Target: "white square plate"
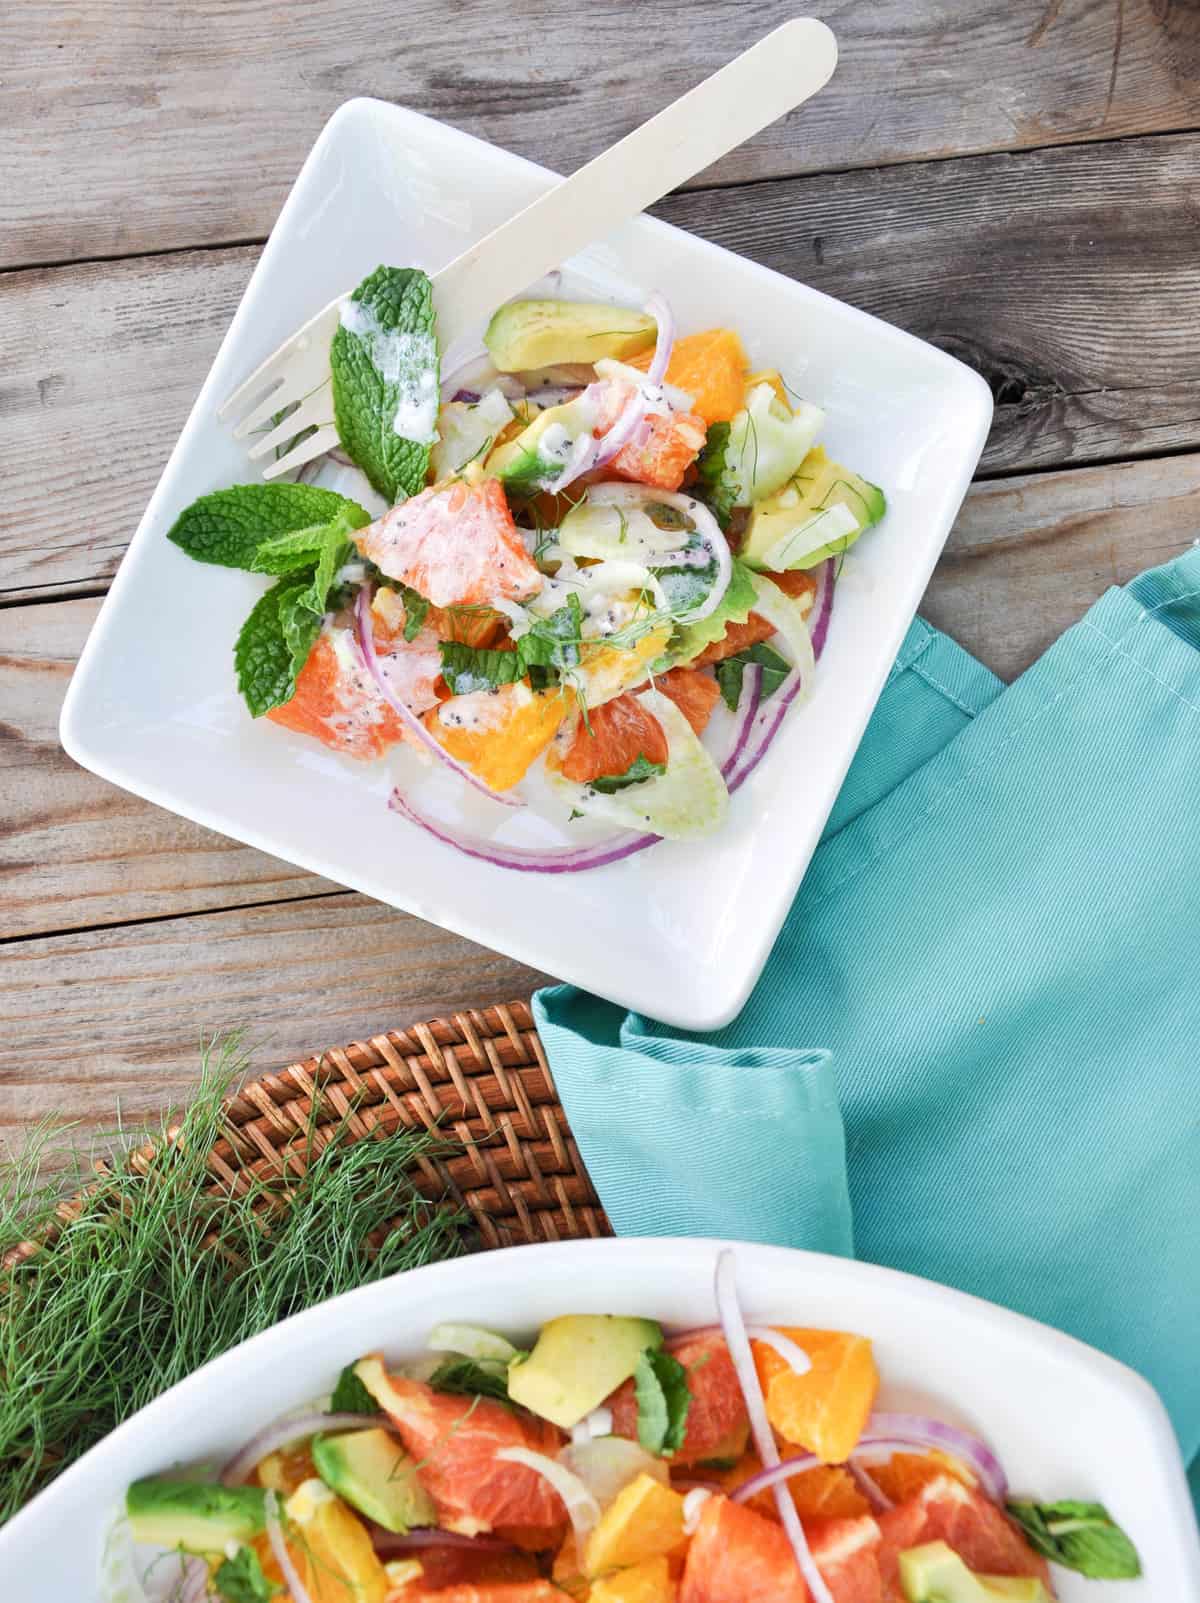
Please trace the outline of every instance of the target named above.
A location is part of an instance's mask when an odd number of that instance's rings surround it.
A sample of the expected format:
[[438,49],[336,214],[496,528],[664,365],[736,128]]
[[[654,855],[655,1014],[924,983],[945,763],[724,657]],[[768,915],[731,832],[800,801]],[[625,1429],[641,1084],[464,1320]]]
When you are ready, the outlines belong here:
[[[813,695],[789,715],[770,754],[736,796],[724,831],[698,844],[665,843],[610,867],[574,875],[518,874],[457,854],[386,809],[392,762],[413,762],[407,751],[364,766],[247,716],[235,686],[231,646],[264,581],[237,571],[197,567],[164,537],[178,513],[199,494],[253,477],[242,449],[215,420],[215,406],[295,327],[382,262],[436,270],[554,181],[547,171],[420,115],[368,99],[342,106],[322,132],[286,203],[195,406],[127,553],[77,669],[61,718],[62,744],[78,763],[157,804],[680,1028],[715,1029],[739,1012],[764,965],[966,490],[986,437],[992,403],[984,382],[966,366],[887,324],[656,220],[641,217],[570,262],[568,284],[638,303],[655,287],[667,295],[684,332],[727,322],[739,329],[755,366],[774,366],[829,414],[823,440],[831,453],[886,489],[889,516],[848,554]],[[504,824],[506,841],[530,845],[544,825],[528,815]]]
[[[1134,1540],[1145,1572],[1139,1581],[1098,1583],[1054,1567],[1060,1603],[1194,1603],[1200,1595],[1200,1549],[1177,1444],[1161,1402],[1147,1383],[1132,1371],[1065,1335],[975,1298],[873,1265],[773,1247],[736,1246],[739,1298],[750,1321],[858,1331],[871,1338],[882,1381],[878,1408],[931,1414],[982,1436],[999,1456],[1015,1495],[1101,1502]],[[437,1321],[474,1321],[523,1341],[546,1320],[565,1313],[617,1313],[651,1317],[680,1329],[714,1321],[713,1276],[717,1242],[626,1239],[520,1247],[440,1264],[354,1291],[285,1321],[214,1361],[167,1392],[102,1441],[0,1531],[4,1603],[86,1603],[98,1595],[97,1577],[107,1531],[131,1480],[191,1464],[223,1462],[266,1423],[329,1391],[342,1366],[375,1349],[397,1359],[419,1353]]]

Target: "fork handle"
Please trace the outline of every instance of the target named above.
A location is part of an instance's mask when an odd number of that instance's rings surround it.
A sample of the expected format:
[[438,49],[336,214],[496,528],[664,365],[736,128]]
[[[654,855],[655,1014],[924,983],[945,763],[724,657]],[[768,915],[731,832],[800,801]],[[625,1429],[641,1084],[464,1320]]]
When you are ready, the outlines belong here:
[[437,273],[433,279],[440,345],[444,350],[504,301],[637,214],[816,93],[828,81],[837,62],[836,41],[828,26],[813,17],[789,20],[566,179],[560,181]]

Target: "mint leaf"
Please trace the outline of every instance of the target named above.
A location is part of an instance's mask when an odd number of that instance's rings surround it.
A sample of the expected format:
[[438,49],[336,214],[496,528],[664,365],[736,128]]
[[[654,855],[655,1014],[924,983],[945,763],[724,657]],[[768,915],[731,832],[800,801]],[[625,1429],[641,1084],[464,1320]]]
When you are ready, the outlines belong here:
[[401,591],[405,612],[404,640],[410,644],[420,632],[425,622],[431,603],[408,586],[402,586]]
[[242,1546],[233,1558],[225,1558],[216,1571],[214,1580],[219,1596],[227,1603],[266,1603],[277,1594],[277,1590],[264,1574],[257,1553],[251,1548]]
[[347,508],[362,518],[361,526],[371,520],[361,508],[334,492],[314,486],[288,483],[238,485],[200,497],[179,516],[166,536],[196,560],[236,568],[254,570],[260,547],[278,537],[301,530],[323,528]]
[[348,1365],[342,1371],[332,1394],[330,1410],[336,1412],[371,1414],[379,1412],[378,1405],[355,1371],[354,1366]]
[[639,1358],[634,1378],[638,1412],[638,1441],[645,1451],[669,1457],[683,1446],[691,1398],[684,1366],[662,1349],[647,1349]]
[[697,476],[694,492],[709,508],[723,530],[728,527],[738,490],[737,477],[728,469],[726,455],[730,433],[730,423],[718,422],[709,426],[705,445],[698,456],[696,464]]
[[725,637],[729,623],[744,623],[757,602],[758,594],[751,569],[734,557],[729,585],[713,613],[699,622],[681,626],[677,629],[671,645],[671,657],[677,662],[686,663],[702,653],[707,646]]
[[665,774],[667,765],[648,760],[643,754],[639,754],[634,761],[621,775],[604,775],[589,781],[590,788],[602,794],[610,795],[631,785]]
[[723,699],[731,711],[736,711],[741,696],[745,667],[752,663],[760,664],[763,669],[760,693],[760,703],[770,699],[791,670],[785,658],[768,644],[760,642],[741,652],[720,661],[715,666],[715,673]]
[[235,665],[239,689],[254,718],[290,700],[295,693],[296,677],[305,663],[321,628],[321,616],[308,608],[304,599],[311,583],[308,573],[282,577],[258,602],[242,627],[235,646]]
[[342,445],[379,493],[392,502],[417,494],[424,486],[429,465],[430,444],[406,439],[396,428],[404,423],[404,414],[429,402],[436,412],[439,368],[431,282],[421,269],[380,266],[352,294],[352,326],[339,325],[330,347],[335,421]]
[[528,677],[533,689],[542,689],[557,682],[562,673],[579,665],[583,609],[577,596],[572,594],[565,605],[547,617],[537,619],[528,632],[515,642],[515,650],[507,651],[472,647],[458,642],[439,642],[443,675],[452,694],[465,694],[513,683]]
[[453,1394],[488,1397],[505,1403],[509,1402],[506,1375],[484,1367],[474,1360],[464,1357],[450,1356],[441,1363],[430,1378],[430,1384],[435,1391]]
[[323,550],[333,541],[342,546],[351,532],[370,523],[369,514],[355,502],[345,499],[331,519],[323,523],[304,526],[264,540],[260,543],[252,564],[254,571],[280,575],[317,562]]
[[[718,576],[718,565],[715,558],[704,566],[670,566],[650,569],[662,587],[671,614],[682,616],[696,609],[713,588]],[[690,541],[689,546],[696,546],[699,541]]]
[[524,677],[525,671],[518,652],[477,648],[458,642],[442,642],[438,643],[442,660],[442,675],[453,696],[494,689],[516,682]]
[[1129,1579],[1141,1576],[1140,1562],[1135,1546],[1100,1504],[1066,1500],[1041,1504],[1030,1501],[1009,1501],[1008,1512],[1020,1526],[1031,1546],[1044,1557],[1093,1579]]

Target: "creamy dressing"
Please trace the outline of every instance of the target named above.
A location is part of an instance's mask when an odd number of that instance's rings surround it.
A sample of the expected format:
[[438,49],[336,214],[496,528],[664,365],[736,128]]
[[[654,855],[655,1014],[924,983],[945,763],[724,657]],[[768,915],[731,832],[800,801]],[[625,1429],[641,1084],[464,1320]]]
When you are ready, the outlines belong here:
[[497,730],[505,726],[511,717],[513,710],[531,698],[531,693],[525,685],[505,687],[511,694],[504,694],[501,689],[475,691],[454,697],[440,705],[437,721],[445,728],[480,734]]
[[432,444],[436,441],[439,400],[437,377],[437,348],[434,335],[424,332],[405,332],[383,329],[373,309],[359,301],[347,300],[341,304],[340,325],[365,342],[372,363],[386,383],[396,388],[397,406],[392,425],[395,434],[419,444]]

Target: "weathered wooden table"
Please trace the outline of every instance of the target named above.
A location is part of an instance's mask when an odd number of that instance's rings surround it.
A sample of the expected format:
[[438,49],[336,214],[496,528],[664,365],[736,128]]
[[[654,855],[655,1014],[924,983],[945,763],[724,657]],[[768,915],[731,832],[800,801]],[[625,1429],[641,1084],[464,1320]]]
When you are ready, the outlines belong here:
[[[13,1128],[48,1114],[108,1123],[116,1101],[135,1114],[192,1082],[205,1033],[244,1024],[265,1068],[321,1046],[440,1012],[526,993],[541,976],[464,941],[157,810],[76,768],[57,746],[57,714],[74,661],[292,179],[324,120],[342,100],[363,93],[403,102],[559,169],[573,168],[798,8],[782,1],[460,0],[399,6],[379,0],[14,0],[0,19],[0,928],[0,1123]],[[1022,669],[1107,586],[1186,547],[1200,524],[1200,7],[1195,0],[840,0],[815,5],[841,39],[841,66],[829,90],[661,206],[662,216],[900,324],[975,364],[997,396],[996,427],[923,611],[1008,678]]]

